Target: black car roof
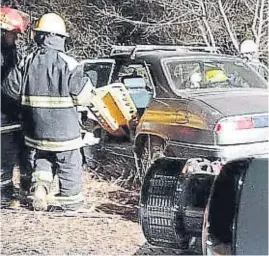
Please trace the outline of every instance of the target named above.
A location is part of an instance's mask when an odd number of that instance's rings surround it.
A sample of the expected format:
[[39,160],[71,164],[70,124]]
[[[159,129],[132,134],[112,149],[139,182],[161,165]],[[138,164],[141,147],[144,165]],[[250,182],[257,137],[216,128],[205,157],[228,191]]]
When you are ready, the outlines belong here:
[[169,51],[152,51],[150,52],[138,52],[136,55],[136,59],[142,59],[147,60],[150,62],[159,60],[164,58],[175,57],[181,57],[196,58],[198,57],[203,58],[216,58],[223,59],[221,58],[228,59],[238,59],[238,58],[228,55],[212,53],[198,52],[189,52]]
[[[237,60],[241,60],[238,57],[229,55],[212,53],[204,52],[184,51],[185,52],[177,51],[159,50],[155,50],[153,51],[140,51],[136,52],[134,60],[141,61],[145,61],[151,63],[158,62],[160,59],[173,57],[177,57],[200,58],[211,58]],[[117,59],[130,60],[130,55],[128,54],[117,54],[113,56],[110,57]]]

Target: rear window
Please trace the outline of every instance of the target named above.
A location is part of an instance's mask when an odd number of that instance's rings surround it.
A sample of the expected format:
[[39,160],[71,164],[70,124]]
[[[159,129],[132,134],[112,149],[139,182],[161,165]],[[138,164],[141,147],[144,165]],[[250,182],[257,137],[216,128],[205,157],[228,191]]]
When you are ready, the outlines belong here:
[[186,61],[182,61],[177,59],[165,59],[164,64],[165,73],[172,86],[177,90],[185,90],[187,89],[191,90],[223,88],[267,88],[266,80],[262,78],[259,74],[247,65],[242,61],[197,60]]

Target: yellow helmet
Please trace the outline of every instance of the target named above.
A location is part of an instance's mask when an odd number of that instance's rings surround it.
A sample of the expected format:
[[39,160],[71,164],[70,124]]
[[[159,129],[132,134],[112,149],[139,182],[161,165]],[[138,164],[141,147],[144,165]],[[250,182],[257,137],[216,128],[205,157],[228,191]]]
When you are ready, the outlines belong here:
[[60,35],[67,37],[69,37],[69,35],[66,31],[66,26],[64,21],[62,17],[54,13],[49,13],[45,14],[40,18],[34,31],[39,31],[43,32],[52,33]]
[[213,69],[206,71],[205,78],[207,82],[223,82],[228,80],[228,77],[226,75],[223,70],[219,69]]

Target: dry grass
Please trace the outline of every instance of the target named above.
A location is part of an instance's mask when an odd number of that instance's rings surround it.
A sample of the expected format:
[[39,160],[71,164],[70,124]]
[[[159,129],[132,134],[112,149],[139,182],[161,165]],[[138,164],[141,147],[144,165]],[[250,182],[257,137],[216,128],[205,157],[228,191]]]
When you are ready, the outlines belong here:
[[125,190],[120,187],[109,182],[92,178],[88,172],[84,172],[84,192],[86,200],[86,207],[90,207],[94,205],[95,209],[92,213],[79,213],[75,216],[65,216],[59,213],[50,213],[34,212],[21,208],[14,210],[6,209],[2,209],[1,214],[1,254],[6,255],[30,255],[34,254],[57,255],[84,255],[88,254],[117,255],[121,254],[128,255],[134,254],[144,242],[144,239],[137,221],[137,201],[138,195],[133,192]]
[[[176,255],[193,255],[193,252],[167,249],[163,248],[153,248],[146,244],[141,228],[138,223],[138,208],[139,192],[119,186],[119,178],[123,171],[133,167],[133,162],[127,159],[110,154],[102,154],[99,158],[101,164],[103,168],[95,172],[84,171],[84,185],[85,207],[92,210],[90,211],[82,212],[72,216],[61,213],[45,212],[34,212],[22,207],[14,209],[2,209],[0,214],[1,216],[1,255]],[[14,181],[18,186],[19,178],[18,170],[14,171]]]

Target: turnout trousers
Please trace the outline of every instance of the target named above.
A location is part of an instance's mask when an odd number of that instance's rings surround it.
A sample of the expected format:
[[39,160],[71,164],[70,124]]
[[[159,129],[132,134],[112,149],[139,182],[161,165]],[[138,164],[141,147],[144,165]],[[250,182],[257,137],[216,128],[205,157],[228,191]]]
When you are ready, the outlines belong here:
[[78,204],[83,203],[82,188],[82,156],[80,152],[80,149],[76,149],[68,151],[59,152],[47,151],[43,151],[36,148],[34,156],[34,171],[32,175],[32,187],[34,188],[40,185],[44,186],[48,194],[54,177],[56,173],[59,180],[59,193],[56,197],[61,201],[62,205],[74,204]]
[[33,156],[31,152],[28,147],[24,144],[23,136],[21,131],[14,132],[6,133],[1,134],[1,174],[0,172],[1,180],[0,186],[1,188],[1,205],[10,204],[12,200],[16,200],[16,194],[14,189],[13,178],[13,174],[14,168],[19,168],[20,176],[20,189],[21,193],[28,193],[30,189],[31,185],[31,180],[33,168]]
[[20,185],[23,190],[29,190],[31,182],[31,177],[33,169],[33,156],[28,147],[24,143],[23,134],[19,131],[15,131],[17,132],[7,133],[1,134],[1,190],[7,187],[13,187],[13,171],[14,167],[18,167],[20,171]]

